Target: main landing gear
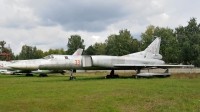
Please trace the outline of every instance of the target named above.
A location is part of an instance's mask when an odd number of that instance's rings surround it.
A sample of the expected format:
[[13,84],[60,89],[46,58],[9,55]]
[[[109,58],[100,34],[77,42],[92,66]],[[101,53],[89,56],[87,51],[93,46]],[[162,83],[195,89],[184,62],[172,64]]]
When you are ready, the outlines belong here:
[[39,74],[39,77],[47,77],[49,75],[45,74]]
[[27,73],[26,76],[28,77],[32,77],[33,75],[34,74]]
[[111,70],[110,75],[108,75],[104,78],[119,78],[119,75],[118,74],[114,74],[114,70]]
[[[39,74],[39,77],[47,77],[49,75],[45,74],[41,73],[43,74]],[[34,74],[27,73],[26,76],[28,77],[32,77],[33,75]]]
[[73,76],[73,72],[76,72],[74,70],[70,70],[69,74],[70,72],[70,80],[76,80],[76,78],[77,77]]
[[136,79],[139,78],[140,78],[137,74],[138,74],[142,71],[139,69],[136,70],[136,74],[137,75],[132,75],[132,77]]

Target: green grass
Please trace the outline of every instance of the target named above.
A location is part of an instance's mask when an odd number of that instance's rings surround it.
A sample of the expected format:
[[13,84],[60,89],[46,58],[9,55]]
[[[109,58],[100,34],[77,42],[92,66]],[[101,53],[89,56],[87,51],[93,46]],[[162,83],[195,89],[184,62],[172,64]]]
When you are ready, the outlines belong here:
[[103,111],[108,112],[112,111],[119,112],[130,111],[128,112],[139,111],[147,111],[151,112],[158,111],[174,112],[187,111],[200,111],[200,74],[173,74],[170,78],[134,79],[126,77],[117,79],[104,79],[105,73],[101,73],[76,73],[77,79],[78,80],[70,81],[68,75],[64,76],[58,75],[49,75],[49,77],[39,77],[36,75],[33,77],[26,77],[23,75],[0,75],[0,112],[56,112],[61,111],[65,112],[68,111],[75,112],[79,111],[84,112]]

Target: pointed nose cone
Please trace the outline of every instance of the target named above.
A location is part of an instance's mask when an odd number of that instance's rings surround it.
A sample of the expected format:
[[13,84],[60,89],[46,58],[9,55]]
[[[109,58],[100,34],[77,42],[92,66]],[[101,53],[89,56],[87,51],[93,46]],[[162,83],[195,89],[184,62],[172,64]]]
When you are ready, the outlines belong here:
[[16,70],[38,70],[38,65],[34,64],[23,64],[19,63],[15,63],[8,66]]
[[21,69],[27,67],[25,65],[19,64],[12,64],[8,66],[14,69]]

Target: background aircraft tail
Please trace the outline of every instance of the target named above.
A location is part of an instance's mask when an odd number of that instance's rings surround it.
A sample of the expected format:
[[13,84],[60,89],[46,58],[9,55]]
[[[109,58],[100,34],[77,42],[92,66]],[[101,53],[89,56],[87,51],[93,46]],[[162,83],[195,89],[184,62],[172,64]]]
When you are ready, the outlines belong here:
[[77,49],[77,51],[73,52],[75,53],[71,55],[75,56],[79,56],[82,55],[83,49],[79,49],[81,48]]

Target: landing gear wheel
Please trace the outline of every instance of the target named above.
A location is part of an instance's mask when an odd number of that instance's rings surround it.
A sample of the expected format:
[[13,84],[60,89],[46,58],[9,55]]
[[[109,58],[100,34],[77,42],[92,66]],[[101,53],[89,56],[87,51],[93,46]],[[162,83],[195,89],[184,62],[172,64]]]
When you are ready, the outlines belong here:
[[111,70],[110,75],[108,75],[104,78],[119,78],[119,75],[115,74],[114,75],[114,70]]
[[76,80],[76,78],[77,77],[73,76],[73,70],[70,70],[70,80]]
[[39,77],[47,77],[47,74],[39,74]]
[[76,77],[74,76],[71,77],[70,75],[70,80],[76,80]]
[[34,75],[32,74],[28,74],[27,72],[26,76],[31,77]]
[[111,75],[107,75],[106,74],[105,79],[111,78]]
[[138,76],[136,75],[132,75],[132,78],[138,79]]
[[104,78],[119,78],[119,75],[108,75]]

